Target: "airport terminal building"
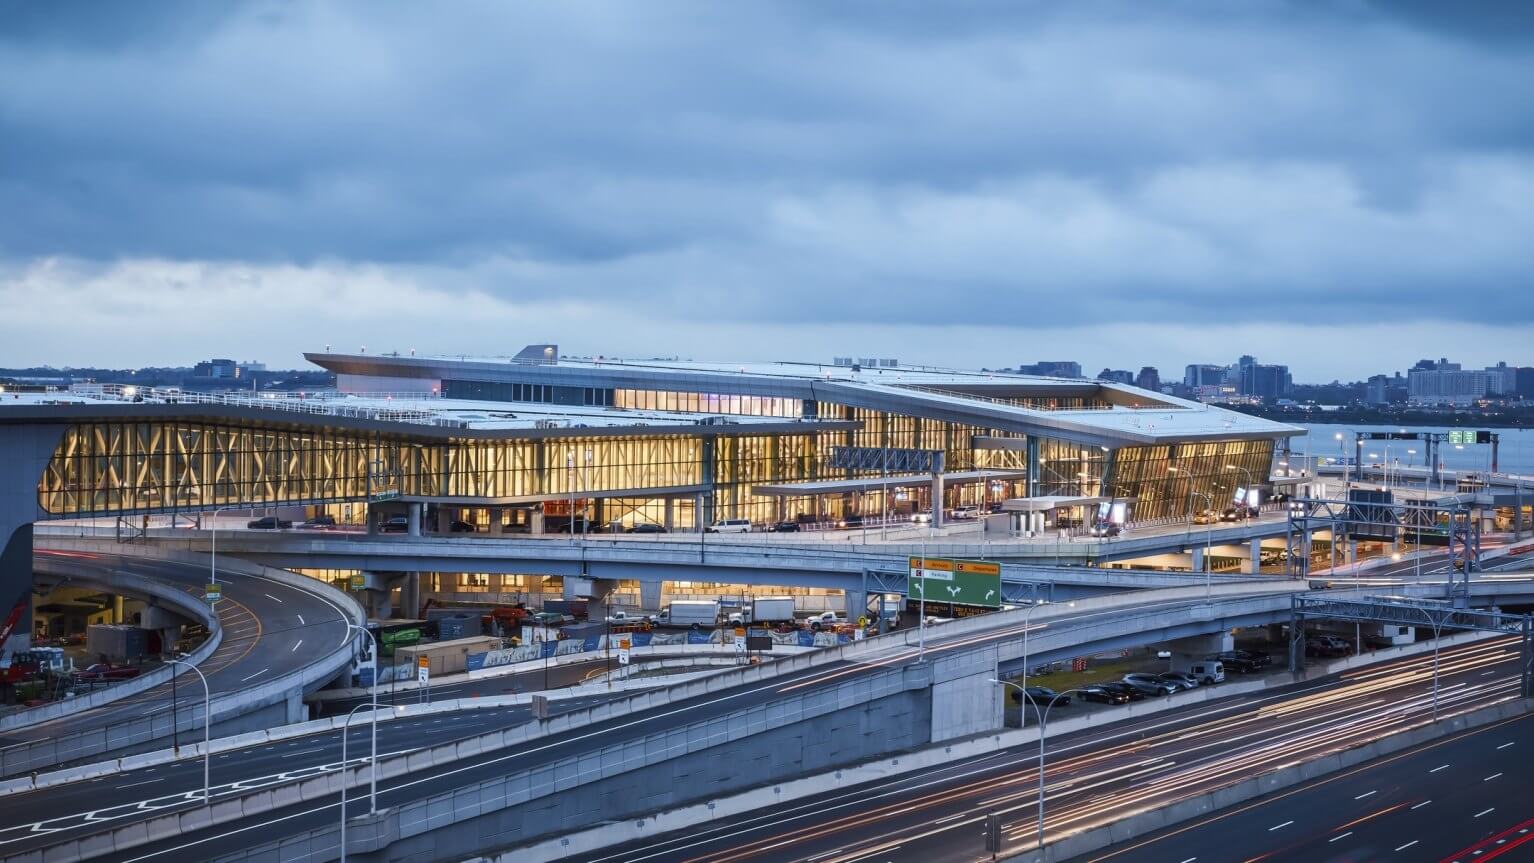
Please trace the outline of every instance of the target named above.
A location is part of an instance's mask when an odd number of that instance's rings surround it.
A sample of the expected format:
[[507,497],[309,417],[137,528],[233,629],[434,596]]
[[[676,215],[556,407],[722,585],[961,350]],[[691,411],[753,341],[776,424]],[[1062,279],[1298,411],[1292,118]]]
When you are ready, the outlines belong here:
[[829,365],[790,362],[741,364],[561,357],[553,345],[539,345],[500,360],[329,353],[307,353],[308,360],[335,373],[340,394],[441,430],[462,430],[437,444],[386,451],[375,477],[403,499],[476,507],[500,527],[546,531],[575,521],[601,530],[649,523],[682,530],[724,519],[746,519],[759,526],[778,522],[827,523],[859,516],[901,515],[994,505],[1018,497],[1120,503],[1131,521],[1182,517],[1199,508],[1225,505],[1236,489],[1266,485],[1276,454],[1298,428],[1122,385],[1093,381],[890,365]]

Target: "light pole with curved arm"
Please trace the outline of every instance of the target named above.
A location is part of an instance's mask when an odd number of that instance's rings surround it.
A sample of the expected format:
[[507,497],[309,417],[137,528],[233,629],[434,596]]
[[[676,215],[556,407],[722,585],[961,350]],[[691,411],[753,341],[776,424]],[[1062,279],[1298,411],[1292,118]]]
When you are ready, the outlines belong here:
[[[376,813],[377,779],[377,730],[379,675],[381,659],[381,644],[376,636],[364,627],[348,622],[348,629],[355,629],[361,634],[368,636],[373,642],[373,679],[370,687],[372,715],[371,719],[370,798],[370,814]],[[343,751],[345,746],[343,732]]]
[[209,519],[210,543],[210,584],[217,584],[216,575],[216,539],[217,535],[216,524],[216,518],[220,512],[247,508],[242,506],[226,506],[213,509]]
[[[343,863],[346,859],[346,826],[347,784],[345,772],[347,768],[347,738],[350,721],[358,710],[371,707],[373,711],[374,728],[376,733],[376,704],[363,703],[354,706],[343,723],[342,741],[341,780],[340,829],[340,859]],[[376,779],[376,747],[370,760]],[[376,812],[376,808],[369,813]]]
[[1434,636],[1433,664],[1432,673],[1432,717],[1434,722],[1438,720],[1439,700],[1439,652],[1441,637],[1442,618],[1435,619],[1427,609],[1418,607],[1417,610],[1423,613],[1433,630]]
[[1045,793],[1045,739],[1049,712],[1062,696],[1083,691],[1077,687],[1054,693],[1048,704],[1040,711],[1039,706],[1029,698],[1026,690],[1018,684],[993,678],[990,682],[1018,689],[1020,700],[1020,714],[1025,713],[1025,706],[1033,705],[1036,715],[1039,739],[1038,786],[1038,809],[1036,835],[1038,849],[1042,850],[1044,846]]
[[211,703],[210,690],[205,676],[193,663],[180,659],[173,658],[166,660],[169,664],[182,665],[189,668],[197,674],[203,685],[205,692],[204,718],[205,722],[204,759],[204,789],[203,798],[205,805],[210,804],[211,716]]

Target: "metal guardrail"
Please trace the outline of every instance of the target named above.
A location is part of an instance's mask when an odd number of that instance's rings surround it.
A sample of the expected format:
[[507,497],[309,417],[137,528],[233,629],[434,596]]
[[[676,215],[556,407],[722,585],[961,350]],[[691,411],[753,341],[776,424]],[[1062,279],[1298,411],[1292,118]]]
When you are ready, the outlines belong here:
[[[434,410],[402,406],[398,408],[346,403],[352,396],[345,394],[319,393],[276,396],[248,395],[241,393],[212,393],[194,392],[171,388],[146,388],[117,384],[72,385],[71,394],[104,400],[161,404],[216,405],[279,411],[308,415],[382,420],[416,424],[462,426],[462,421],[446,417]],[[402,402],[426,402],[441,398],[429,393],[369,393],[369,399],[393,400],[398,399]]]

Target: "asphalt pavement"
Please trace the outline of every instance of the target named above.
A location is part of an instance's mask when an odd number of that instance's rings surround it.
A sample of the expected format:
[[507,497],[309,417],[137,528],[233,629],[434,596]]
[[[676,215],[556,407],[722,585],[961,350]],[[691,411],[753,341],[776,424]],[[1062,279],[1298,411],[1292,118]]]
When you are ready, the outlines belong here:
[[[444,792],[518,769],[550,763],[588,750],[594,738],[608,744],[672,728],[678,720],[697,721],[777,700],[802,688],[844,680],[914,662],[917,658],[917,648],[900,646],[856,663],[839,660],[763,681],[713,692],[640,714],[615,718],[555,735],[500,753],[487,753],[453,767],[426,775],[411,775],[379,782],[379,806],[391,806]],[[339,794],[276,810],[258,818],[184,833],[176,839],[144,846],[133,859],[169,860],[198,859],[333,823]],[[119,823],[144,819],[171,809],[193,808],[198,805],[199,773],[192,782],[183,774],[176,785],[129,786],[110,820]],[[59,830],[19,812],[12,816],[4,799],[0,799],[0,818],[21,828],[10,849],[46,846],[60,836],[99,831],[109,826],[100,816],[85,818],[89,810],[70,812],[54,806],[54,814],[68,819]],[[928,637],[927,656],[1019,636],[1023,627],[1019,625],[976,633],[943,637],[938,630]],[[438,728],[418,729],[415,746],[430,746],[467,735],[457,726],[444,724]],[[1088,625],[1096,619],[1122,611],[1084,611],[1033,625],[1056,628],[1074,624]],[[1197,604],[1198,600],[1165,600],[1136,607],[1141,610]],[[252,778],[260,779],[271,772],[263,768],[245,768]],[[137,804],[147,800],[157,801],[152,810]],[[141,778],[124,774],[124,786]],[[576,705],[561,702],[560,710],[575,709]],[[246,776],[235,775],[243,789]],[[310,753],[329,761],[329,754]],[[232,787],[226,793],[240,793]]]
[[1089,863],[1215,863],[1227,860],[1256,861],[1304,860],[1310,863],[1362,863],[1366,861],[1473,861],[1534,859],[1534,783],[1529,772],[1534,745],[1534,715],[1527,715],[1421,746],[1078,859]]
[[[1318,680],[1178,710],[1048,740],[1045,779],[1047,788],[1046,837],[1102,825],[1137,811],[1158,807],[1298,760],[1312,758],[1429,721],[1431,655],[1389,661]],[[1038,802],[1038,747],[1031,744],[913,774],[865,784],[656,837],[639,844],[572,858],[587,863],[746,863],[972,863],[989,858],[984,849],[983,824],[988,812],[1003,816],[1004,852],[1024,851],[1036,841]],[[1445,711],[1471,709],[1517,696],[1516,641],[1497,639],[1445,650],[1441,659],[1440,699]],[[1183,863],[1198,852],[1133,858]],[[1222,850],[1201,854],[1205,861],[1248,860]]]
[[[213,697],[252,687],[301,668],[335,649],[347,639],[347,620],[339,607],[323,597],[262,576],[219,570],[218,579],[223,586],[223,598],[215,607],[225,635],[218,649],[198,666],[206,677]],[[51,574],[88,576],[94,573],[122,572],[173,586],[201,598],[210,573],[206,566],[95,553],[37,550],[34,566]],[[172,710],[172,685],[167,683],[101,707],[76,713],[52,721],[10,730],[0,741],[0,747],[117,724]],[[174,687],[177,705],[186,706],[203,699],[202,685],[195,674],[181,674]]]

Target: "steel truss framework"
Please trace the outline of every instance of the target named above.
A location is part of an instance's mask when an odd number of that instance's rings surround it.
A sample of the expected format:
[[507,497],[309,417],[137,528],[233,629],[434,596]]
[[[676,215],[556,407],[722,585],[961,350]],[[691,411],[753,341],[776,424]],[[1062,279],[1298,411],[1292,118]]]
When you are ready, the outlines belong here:
[[1347,543],[1353,534],[1386,531],[1399,540],[1415,534],[1446,539],[1451,568],[1451,595],[1461,606],[1469,594],[1469,573],[1480,568],[1480,533],[1478,524],[1468,504],[1398,503],[1303,498],[1290,501],[1287,526],[1289,574],[1294,577],[1308,577],[1310,570],[1313,533],[1321,529],[1330,530],[1334,548],[1340,543]]
[[1304,669],[1304,624],[1307,619],[1324,619],[1382,623],[1409,626],[1427,625],[1437,633],[1444,629],[1481,631],[1521,636],[1521,663],[1522,697],[1534,696],[1534,618],[1495,611],[1461,608],[1435,601],[1395,596],[1372,596],[1360,599],[1297,595],[1292,596],[1289,650],[1290,671],[1299,671]]

